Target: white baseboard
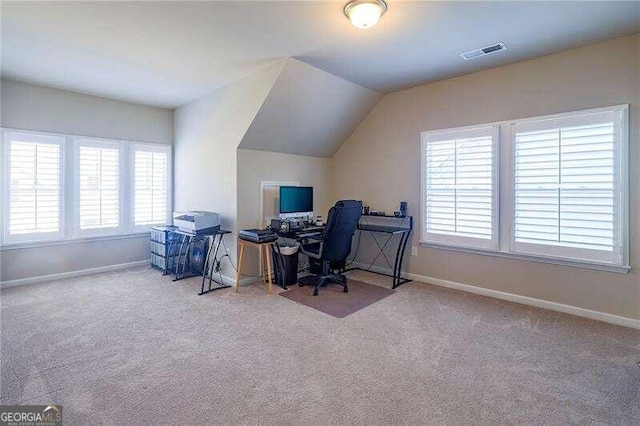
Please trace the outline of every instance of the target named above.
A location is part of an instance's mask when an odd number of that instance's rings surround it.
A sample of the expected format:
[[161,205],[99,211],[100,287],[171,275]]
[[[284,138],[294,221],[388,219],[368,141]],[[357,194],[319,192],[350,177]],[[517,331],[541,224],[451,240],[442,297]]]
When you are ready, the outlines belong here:
[[50,281],[95,274],[100,273],[136,267],[150,265],[150,260],[143,260],[139,261],[125,263],[100,267],[71,271],[60,273],[34,277],[25,278],[0,282],[0,288],[6,288],[49,281]]
[[[570,305],[494,290],[467,284],[460,283],[411,273],[404,273],[403,276],[418,282],[449,288],[485,296],[541,308],[604,322],[636,329],[640,329],[640,320],[587,309]],[[369,269],[375,272],[390,274],[393,272],[389,269],[375,266]],[[353,265],[365,269],[370,265],[354,262]]]
[[[240,286],[247,286],[255,283],[260,281],[262,279],[259,277],[245,277],[240,279]],[[225,285],[229,285],[234,286],[236,281],[235,277],[231,278],[225,275],[222,275],[222,280]],[[219,276],[214,276],[214,278],[219,278]]]
[[[6,288],[24,285],[33,284],[69,278],[95,274],[124,269],[150,265],[150,260],[143,260],[139,261],[131,262],[126,263],[86,269],[34,277],[5,281],[0,281],[0,288]],[[240,286],[250,285],[260,280],[260,277],[245,277],[240,280]],[[235,283],[235,277],[231,278],[223,274],[222,279],[224,284],[233,286]]]

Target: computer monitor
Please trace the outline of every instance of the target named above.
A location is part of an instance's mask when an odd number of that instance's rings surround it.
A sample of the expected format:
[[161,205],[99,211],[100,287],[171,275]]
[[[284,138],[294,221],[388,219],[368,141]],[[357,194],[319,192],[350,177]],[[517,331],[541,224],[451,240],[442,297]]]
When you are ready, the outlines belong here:
[[279,194],[280,198],[279,202],[280,206],[280,214],[306,213],[313,212],[313,187],[287,186],[281,186],[279,189]]

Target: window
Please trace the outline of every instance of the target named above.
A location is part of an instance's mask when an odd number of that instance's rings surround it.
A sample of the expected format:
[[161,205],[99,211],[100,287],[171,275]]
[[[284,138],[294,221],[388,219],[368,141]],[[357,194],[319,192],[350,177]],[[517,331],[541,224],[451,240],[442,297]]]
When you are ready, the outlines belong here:
[[6,132],[4,136],[6,185],[5,190],[5,212],[6,224],[4,228],[5,241],[12,242],[58,239],[62,234],[62,211],[63,207],[62,166],[64,138],[15,132]]
[[88,238],[118,236],[149,231],[149,225],[164,225],[171,222],[171,173],[172,163],[170,146],[165,145],[7,129],[0,129],[2,137],[0,141],[2,155],[0,188],[3,199],[0,221],[0,245],[18,247],[28,244]]
[[497,174],[495,170],[498,134],[496,126],[440,132],[431,132],[423,134],[422,149],[423,173],[423,201],[424,215],[422,240],[428,242],[495,249],[497,245]]
[[623,230],[622,206],[624,202],[621,169],[621,139],[622,120],[620,111],[606,111],[568,116],[553,119],[516,123],[511,126],[514,174],[513,191],[513,213],[512,252],[554,256],[617,264],[622,264],[623,244]]
[[77,197],[77,234],[82,235],[113,233],[120,231],[121,227],[120,213],[121,205],[120,181],[121,177],[121,144],[117,142],[80,138],[76,142],[76,150],[77,160],[76,169],[78,174],[77,183],[78,188]]
[[150,225],[165,224],[169,220],[168,216],[170,177],[170,151],[169,147],[140,144],[132,144],[133,179],[133,224],[135,229],[145,229]]
[[[628,106],[624,105],[518,120],[475,127],[422,133],[422,244],[490,254],[622,272],[628,271]],[[497,178],[498,172],[504,177],[500,182]]]

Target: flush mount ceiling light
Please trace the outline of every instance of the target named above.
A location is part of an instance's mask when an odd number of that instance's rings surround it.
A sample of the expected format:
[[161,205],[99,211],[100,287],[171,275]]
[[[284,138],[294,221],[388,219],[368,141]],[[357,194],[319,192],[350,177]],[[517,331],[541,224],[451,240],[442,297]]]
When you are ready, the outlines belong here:
[[366,29],[371,27],[377,24],[381,17],[387,11],[387,3],[383,0],[352,0],[344,6],[344,13],[355,27]]

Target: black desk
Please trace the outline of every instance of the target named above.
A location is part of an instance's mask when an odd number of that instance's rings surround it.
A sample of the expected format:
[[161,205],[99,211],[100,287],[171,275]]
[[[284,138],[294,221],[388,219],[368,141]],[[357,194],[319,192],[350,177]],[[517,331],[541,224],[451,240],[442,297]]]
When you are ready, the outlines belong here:
[[[361,232],[369,232],[372,236],[379,249],[378,253],[367,268],[354,267],[346,269],[346,271],[355,270],[362,270],[393,278],[392,288],[394,289],[401,285],[413,281],[406,278],[402,278],[401,271],[406,246],[413,228],[413,216],[398,217],[387,215],[383,216],[375,215],[362,215],[357,229]],[[391,263],[384,252],[385,249],[395,235],[400,235],[400,240],[396,252],[393,268]],[[382,255],[387,263],[393,270],[392,275],[374,271],[372,269],[376,261]],[[382,245],[381,245],[375,235],[380,233],[389,235]],[[380,222],[386,222],[389,224],[371,223],[366,223],[371,221]]]
[[[191,271],[185,272],[189,251],[194,243],[199,240],[207,239],[209,242],[203,266],[202,275],[202,283],[200,295],[223,288],[230,288],[231,286],[224,283],[220,268],[217,271],[220,277],[220,281],[213,279],[214,271],[215,267],[218,262],[218,256],[224,235],[232,233],[231,231],[223,230],[212,231],[200,233],[192,233],[181,231],[176,228],[169,231],[179,237],[174,242],[173,238],[168,249],[170,253],[173,244],[179,244],[174,269],[174,281],[199,275]],[[207,276],[209,280],[208,288],[205,292],[205,283]],[[217,286],[212,288],[212,282],[216,282]],[[224,255],[228,256],[228,252]]]
[[[219,230],[217,233],[211,236],[211,242],[208,249],[203,268],[203,275],[201,291],[198,295],[202,295],[219,289],[230,288],[231,285],[224,284],[224,281],[219,264],[222,258],[218,259],[218,254],[220,251],[220,246],[223,241],[224,235],[231,234],[231,231],[225,230]],[[213,276],[217,269],[220,281],[215,280]],[[207,271],[209,281],[207,290],[205,290],[205,281],[207,277]],[[229,257],[229,253],[226,250],[226,244],[225,247],[225,253],[223,256]],[[212,288],[212,282],[214,282],[218,285]],[[216,236],[218,236],[217,245],[216,242]]]
[[274,231],[280,238],[298,240],[304,239],[304,238],[318,235],[322,233],[324,228],[323,226],[312,226],[304,228],[298,229],[287,232],[278,231],[278,230]]
[[[383,216],[373,215],[362,215],[357,228],[358,232],[369,232],[372,236],[375,242],[378,247],[379,251],[367,268],[355,267],[344,269],[345,272],[353,270],[362,270],[393,278],[392,288],[395,289],[401,285],[413,281],[402,277],[401,271],[407,243],[413,230],[413,216],[398,217],[387,215]],[[276,231],[279,237],[299,241],[321,234],[324,228],[315,226],[292,231],[286,233]],[[395,235],[400,235],[400,240],[397,248],[393,266],[383,251],[389,244]],[[372,269],[376,261],[381,255],[389,266],[393,271],[391,275],[373,270]],[[378,234],[386,234],[388,237],[382,244],[376,236]]]

